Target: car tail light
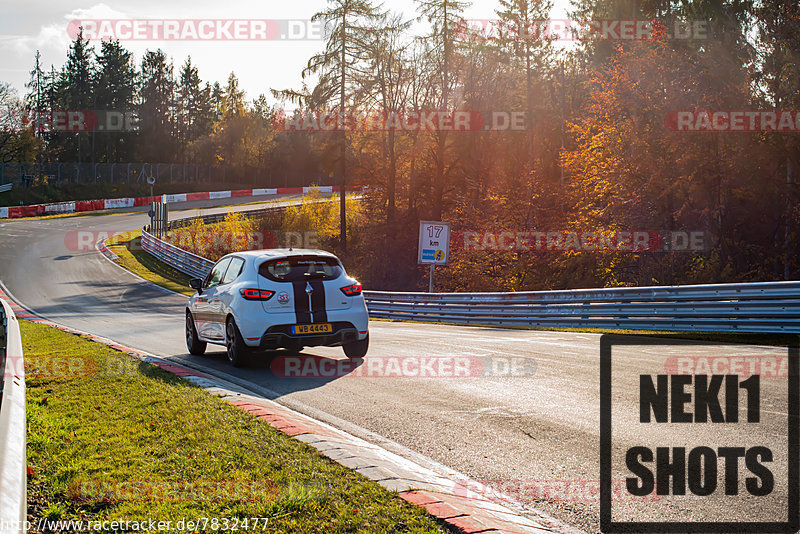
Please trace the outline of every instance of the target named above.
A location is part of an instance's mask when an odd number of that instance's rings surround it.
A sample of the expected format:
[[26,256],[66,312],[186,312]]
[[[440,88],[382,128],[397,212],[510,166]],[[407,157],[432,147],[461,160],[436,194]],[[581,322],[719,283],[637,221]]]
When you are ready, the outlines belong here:
[[362,287],[360,283],[356,283],[351,285],[341,288],[341,291],[347,296],[355,296],[360,295],[362,291]]
[[270,299],[275,293],[274,291],[255,289],[240,289],[240,293],[242,297],[246,300],[258,300],[265,301]]

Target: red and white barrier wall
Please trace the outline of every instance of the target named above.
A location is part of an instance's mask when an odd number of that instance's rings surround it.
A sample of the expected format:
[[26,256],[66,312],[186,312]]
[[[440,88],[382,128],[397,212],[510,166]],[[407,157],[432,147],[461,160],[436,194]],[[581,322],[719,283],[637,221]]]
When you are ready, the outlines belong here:
[[[13,207],[0,207],[0,219],[7,218],[33,217],[45,215],[92,211],[148,205],[153,201],[160,201],[171,203],[200,200],[287,194],[304,194],[316,190],[323,193],[339,192],[339,186],[315,186],[310,187],[278,188],[266,188],[205,192],[197,192],[155,196],[123,198],[55,203]],[[348,191],[362,191],[361,187],[347,187]]]

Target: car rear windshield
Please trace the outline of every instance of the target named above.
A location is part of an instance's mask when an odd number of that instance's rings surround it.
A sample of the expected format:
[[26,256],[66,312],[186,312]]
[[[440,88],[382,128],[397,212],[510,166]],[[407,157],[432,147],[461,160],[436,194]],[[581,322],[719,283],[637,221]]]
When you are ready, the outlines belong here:
[[279,282],[293,282],[314,279],[329,280],[337,278],[342,274],[343,270],[338,260],[334,258],[322,256],[297,256],[270,260],[262,263],[259,268],[259,274],[271,280]]

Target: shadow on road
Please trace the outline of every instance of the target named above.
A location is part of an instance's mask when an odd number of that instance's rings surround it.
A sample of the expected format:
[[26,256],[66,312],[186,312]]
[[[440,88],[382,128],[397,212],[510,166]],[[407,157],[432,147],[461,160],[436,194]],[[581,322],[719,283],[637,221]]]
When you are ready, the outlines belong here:
[[259,393],[273,399],[299,391],[317,389],[336,380],[359,375],[359,371],[366,360],[359,358],[348,358],[343,355],[335,357],[312,354],[306,351],[299,352],[286,350],[264,351],[257,351],[252,354],[248,363],[242,367],[234,367],[228,362],[224,347],[210,345],[204,356],[192,356],[186,353],[176,357],[177,361],[185,362],[200,370],[204,369],[211,374],[218,372],[223,373],[222,378],[234,377],[240,385],[250,388],[254,385],[260,389]]

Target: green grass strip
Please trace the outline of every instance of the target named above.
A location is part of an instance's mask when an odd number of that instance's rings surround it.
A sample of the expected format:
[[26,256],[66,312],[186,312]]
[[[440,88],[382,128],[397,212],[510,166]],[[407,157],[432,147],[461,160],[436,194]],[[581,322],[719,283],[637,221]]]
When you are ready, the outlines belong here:
[[[260,522],[257,529],[272,532],[443,532],[442,527],[421,509],[413,506],[363,476],[325,458],[314,449],[174,375],[98,343],[47,326],[21,321],[27,373],[28,465],[33,469],[28,488],[29,513],[35,518],[138,521],[151,519],[176,522],[182,519],[217,518],[220,532],[223,519],[268,518],[267,524]],[[194,531],[216,531],[210,524]]]
[[190,276],[160,261],[141,248],[141,229],[116,235],[107,241],[107,247],[119,257],[118,264],[143,278],[169,290],[189,296],[195,291],[188,287]]

